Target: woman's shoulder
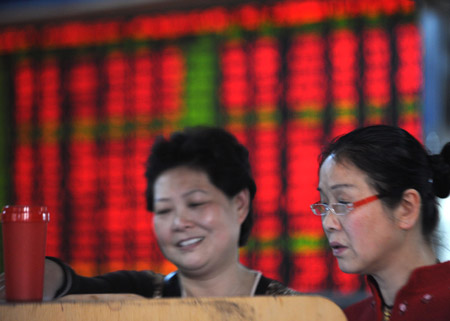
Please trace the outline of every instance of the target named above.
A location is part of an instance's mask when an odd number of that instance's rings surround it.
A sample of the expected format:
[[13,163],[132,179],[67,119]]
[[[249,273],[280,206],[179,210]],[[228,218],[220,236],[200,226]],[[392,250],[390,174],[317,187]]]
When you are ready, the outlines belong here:
[[446,283],[441,281],[450,279],[450,261],[445,261],[447,262],[442,262],[432,265],[420,267],[413,271],[409,279],[407,284],[402,288],[400,292],[417,292],[417,290],[430,290],[438,288],[444,288],[449,289]]

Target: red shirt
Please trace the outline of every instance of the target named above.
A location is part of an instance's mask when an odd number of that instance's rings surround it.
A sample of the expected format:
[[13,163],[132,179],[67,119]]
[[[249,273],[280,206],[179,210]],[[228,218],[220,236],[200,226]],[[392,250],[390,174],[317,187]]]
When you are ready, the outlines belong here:
[[[395,321],[399,320],[408,321],[450,321],[450,261],[445,262],[429,266],[421,267],[413,271],[407,283],[397,293],[392,311],[390,321]],[[382,299],[376,282],[373,277],[367,276],[367,281],[373,296],[350,306],[344,311],[349,321],[383,321],[382,304]]]

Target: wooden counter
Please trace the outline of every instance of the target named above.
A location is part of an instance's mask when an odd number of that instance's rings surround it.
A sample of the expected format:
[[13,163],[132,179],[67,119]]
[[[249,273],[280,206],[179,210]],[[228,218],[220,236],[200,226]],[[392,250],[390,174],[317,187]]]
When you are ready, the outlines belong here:
[[98,321],[102,320],[109,321],[123,320],[130,321],[145,320],[157,321],[170,320],[201,321],[264,321],[269,320],[294,321],[345,321],[346,319],[341,309],[334,303],[326,298],[315,296],[284,296],[272,297],[268,296],[248,297],[216,298],[151,299],[147,299],[133,295],[72,295],[56,301],[37,303],[0,303],[0,321]]

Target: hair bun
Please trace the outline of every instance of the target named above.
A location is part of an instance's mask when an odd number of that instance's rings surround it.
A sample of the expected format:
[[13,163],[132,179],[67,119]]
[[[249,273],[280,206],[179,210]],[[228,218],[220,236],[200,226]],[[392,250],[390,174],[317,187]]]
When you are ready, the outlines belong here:
[[449,195],[450,191],[450,141],[443,148],[440,154],[430,156],[432,171],[433,169],[433,187],[435,195],[441,198],[445,198]]

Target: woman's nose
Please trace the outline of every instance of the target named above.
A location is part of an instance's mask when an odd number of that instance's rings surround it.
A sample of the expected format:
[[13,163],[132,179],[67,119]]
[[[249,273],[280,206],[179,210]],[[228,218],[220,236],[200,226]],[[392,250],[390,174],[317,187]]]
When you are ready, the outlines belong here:
[[323,216],[322,217],[322,225],[324,230],[327,231],[336,230],[340,229],[341,225],[340,221],[337,215],[331,210],[329,210],[327,214]]
[[176,210],[172,224],[173,229],[176,230],[184,229],[189,227],[192,226],[192,222],[190,218],[190,216],[186,209],[180,209]]

